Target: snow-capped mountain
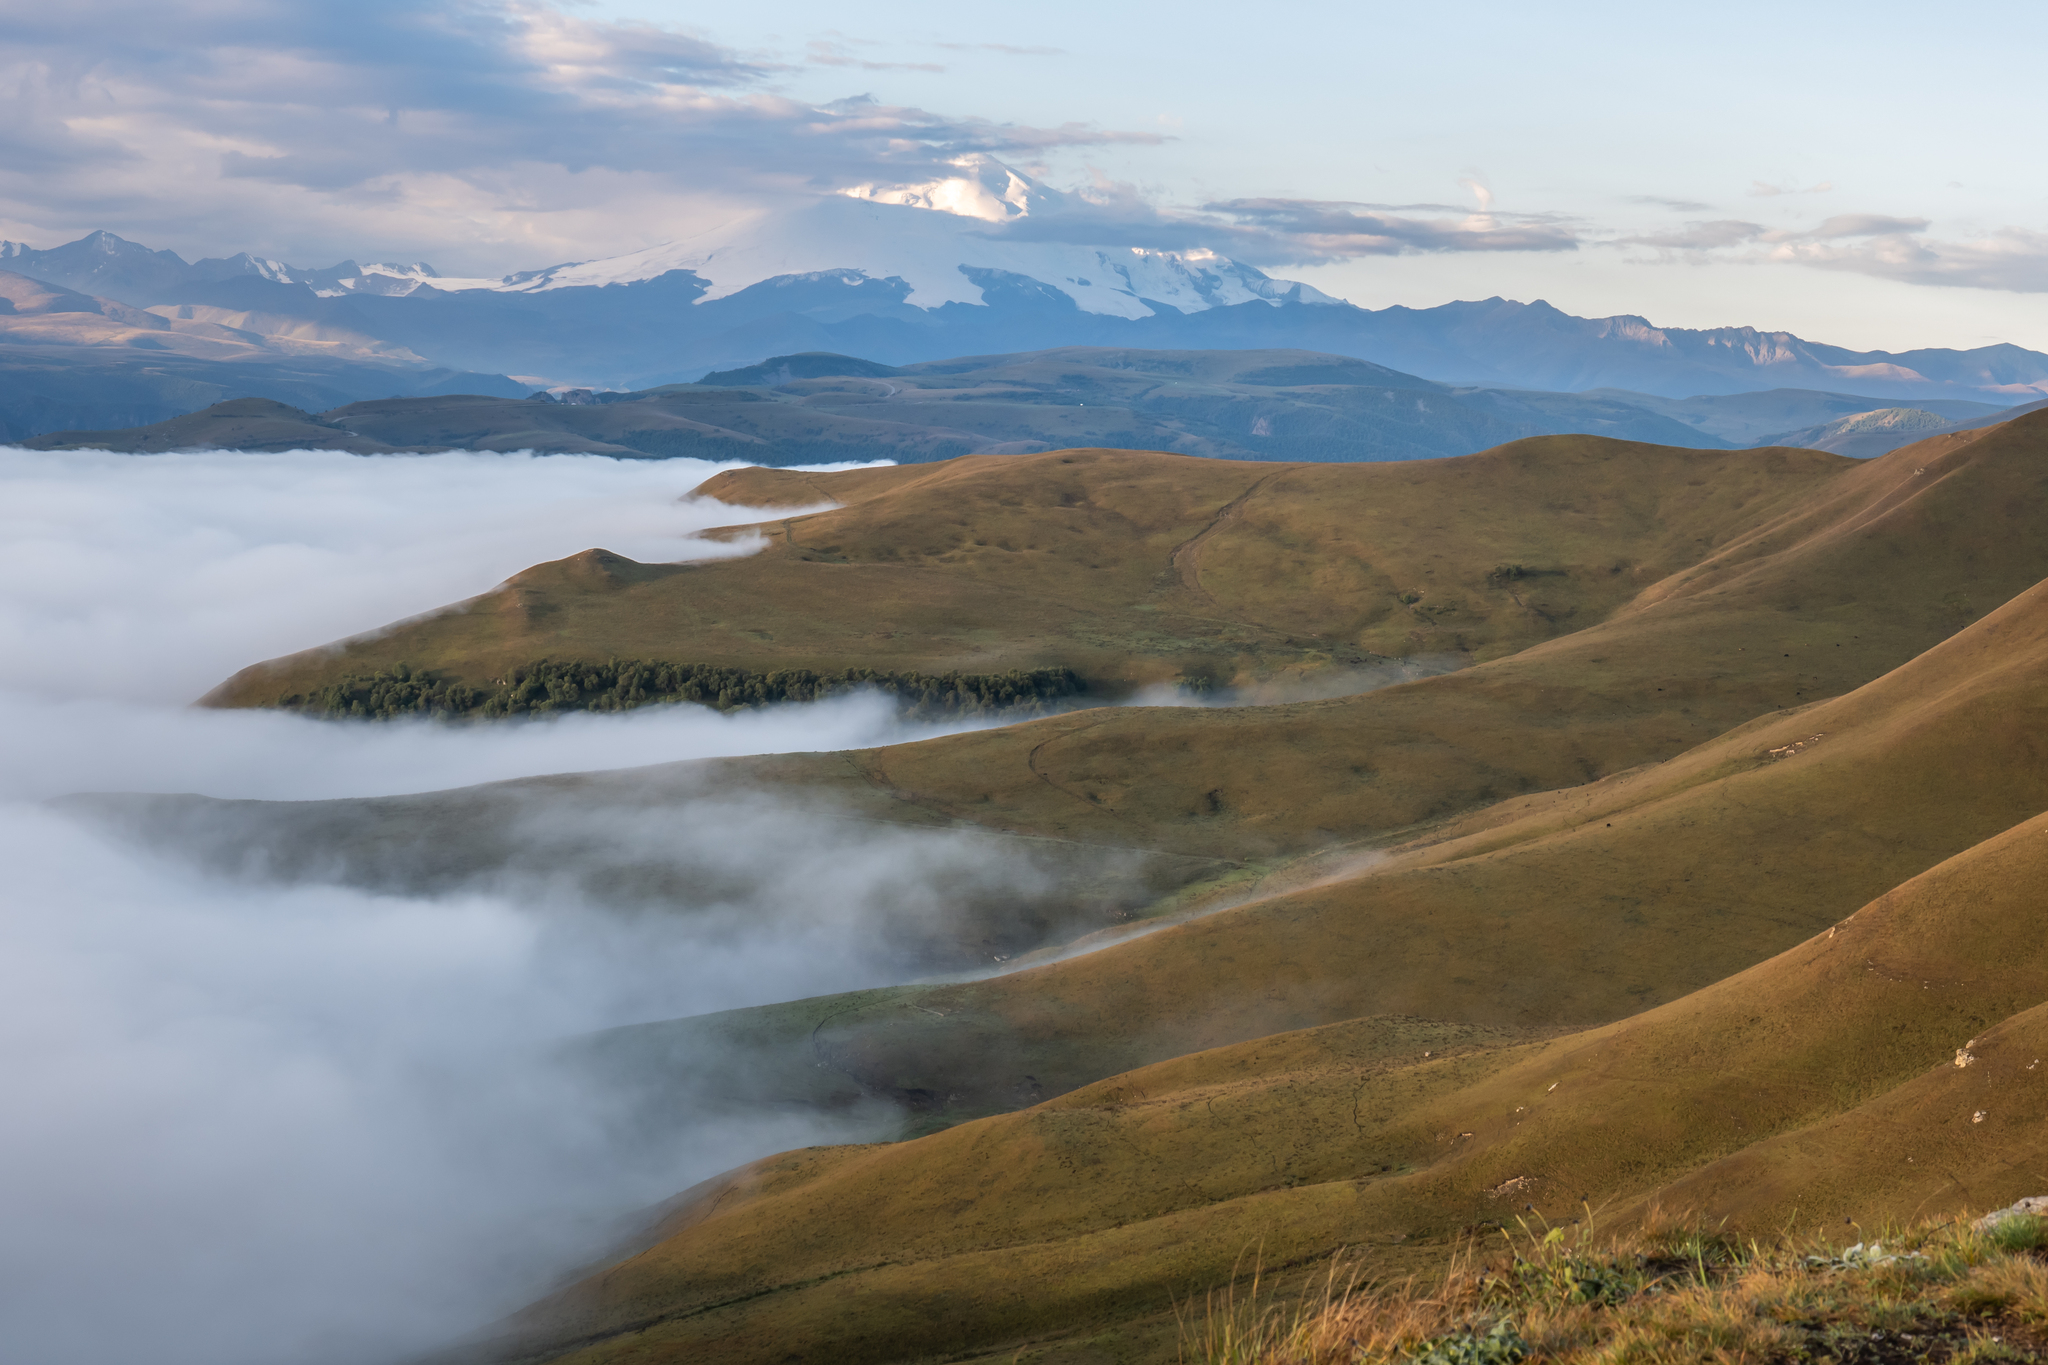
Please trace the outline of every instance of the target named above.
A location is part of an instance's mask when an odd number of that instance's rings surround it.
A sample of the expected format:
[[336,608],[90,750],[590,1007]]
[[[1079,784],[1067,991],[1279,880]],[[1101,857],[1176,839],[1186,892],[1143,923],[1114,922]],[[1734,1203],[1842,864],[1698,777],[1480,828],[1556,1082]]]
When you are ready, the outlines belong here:
[[94,295],[139,305],[173,301],[173,296],[194,286],[246,278],[306,286],[323,298],[349,294],[404,295],[438,275],[430,265],[343,262],[323,269],[305,269],[245,252],[187,263],[174,252],[151,250],[104,230],[45,251],[12,241],[0,241],[0,268]]
[[1342,302],[1306,284],[1281,280],[1208,249],[1170,250],[1079,244],[1017,230],[1073,217],[1084,205],[983,154],[955,161],[956,174],[913,185],[864,185],[788,207],[741,215],[710,230],[614,257],[560,264],[493,278],[445,278],[429,264],[344,263],[313,270],[245,253],[187,265],[170,252],[152,252],[104,232],[46,253],[12,242],[0,243],[0,268],[16,269],[115,297],[250,276],[274,283],[304,285],[322,297],[403,297],[426,287],[444,293],[490,292],[532,294],[564,289],[638,284],[683,270],[709,283],[699,301],[720,300],[772,279],[831,274],[849,284],[900,280],[909,287],[901,302],[918,309],[983,304],[990,284],[1030,282],[1068,297],[1082,313],[1137,320],[1168,310],[1179,315],[1250,302],[1334,305]]
[[918,308],[984,303],[988,271],[1036,282],[1072,299],[1082,312],[1132,319],[1153,316],[1161,303],[1182,314],[1248,302],[1334,304],[1342,302],[1303,283],[1272,279],[1257,269],[1209,250],[1170,251],[1034,240],[1005,230],[1030,218],[1055,219],[1072,208],[1070,199],[983,154],[959,158],[954,176],[914,185],[864,185],[787,210],[743,215],[703,233],[616,257],[558,265],[494,279],[440,278],[424,267],[363,267],[357,288],[396,294],[427,285],[444,292],[483,290],[520,293],[643,282],[679,270],[710,281],[703,300],[719,300],[771,279],[837,272],[850,282],[900,279],[911,287],[903,302]]
[[893,364],[1074,346],[1156,349],[1302,349],[1349,356],[1446,383],[1567,392],[1617,388],[1669,398],[1795,388],[1887,399],[1985,398],[2022,403],[2048,394],[2048,356],[2011,346],[1864,353],[1749,328],[1667,329],[1638,316],[1580,319],[1544,303],[1489,299],[1421,308],[1362,309],[1206,249],[1105,244],[1098,209],[986,157],[966,157],[924,183],[862,185],[737,216],[713,228],[633,252],[489,278],[447,278],[427,264],[355,263],[310,270],[247,253],[192,262],[101,232],[47,250],[0,242],[0,269],[141,309],[174,304],[180,320],[205,318],[303,345],[312,336],[360,338],[472,374],[514,376],[519,385],[630,389],[684,381],[780,355],[819,350]]

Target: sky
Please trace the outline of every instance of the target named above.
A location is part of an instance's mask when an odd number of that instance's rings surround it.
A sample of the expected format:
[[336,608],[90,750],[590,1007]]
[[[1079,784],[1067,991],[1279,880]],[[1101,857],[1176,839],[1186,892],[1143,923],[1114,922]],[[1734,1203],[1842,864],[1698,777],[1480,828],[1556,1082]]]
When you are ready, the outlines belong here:
[[1536,296],[1586,316],[1637,312],[1665,325],[1760,325],[1864,349],[2048,343],[2048,188],[2035,147],[2048,98],[2030,65],[2048,38],[2048,10],[2015,2],[1649,6],[1637,4],[1216,4],[965,6],[918,0],[860,7],[801,0],[768,6],[705,6],[672,0],[359,2],[76,0],[73,5],[0,7],[6,114],[0,133],[0,235],[47,247],[99,227],[194,258],[246,250],[313,267],[341,260],[427,260],[446,274],[491,274],[642,249],[750,213],[861,184],[919,184],[976,150],[1086,197],[1092,232],[1183,247],[1195,240],[1365,306]]
[[2048,188],[2034,147],[2048,99],[2030,64],[2048,38],[2048,10],[2016,3],[1643,6],[1261,4],[963,6],[914,0],[858,7],[799,0],[764,8],[627,0],[582,4],[460,0],[310,4],[287,0],[79,1],[1,6],[0,235],[47,247],[99,227],[192,257],[246,250],[316,267],[341,258],[430,261],[446,274],[481,275],[637,250],[754,211],[864,184],[921,184],[962,153],[988,153],[1086,199],[1096,234],[1216,248],[1368,307],[1508,295],[1591,315],[1640,313],[1665,326],[1754,325],[1858,347],[2048,343]]

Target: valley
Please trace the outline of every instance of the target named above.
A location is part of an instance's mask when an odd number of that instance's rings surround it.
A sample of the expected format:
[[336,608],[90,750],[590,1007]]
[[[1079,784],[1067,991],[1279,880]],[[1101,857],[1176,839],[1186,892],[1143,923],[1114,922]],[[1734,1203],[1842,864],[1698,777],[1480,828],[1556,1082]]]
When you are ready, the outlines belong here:
[[685,1193],[619,1257],[465,1348],[465,1360],[1172,1359],[1179,1302],[1227,1279],[1250,1246],[1285,1286],[1307,1284],[1341,1251],[1381,1278],[1438,1273],[1469,1237],[1522,1212],[1563,1220],[1590,1206],[1608,1229],[1695,1218],[1755,1231],[1996,1207],[2030,1191],[2044,1091],[2038,915],[2047,572],[2048,414],[2032,414],[1859,461],[1797,448],[1699,452],[1580,436],[1533,438],[1467,457],[1383,465],[1269,464],[1090,449],[839,472],[732,470],[698,492],[770,516],[732,529],[766,541],[755,555],[682,568],[594,552],[536,568],[470,604],[236,675],[209,702],[257,707],[398,663],[474,680],[532,658],[666,658],[753,668],[1074,669],[1106,701],[1149,684],[1247,689],[1445,653],[1446,672],[1263,706],[1109,705],[885,748],[583,774],[407,798],[227,807],[200,798],[98,799],[90,817],[230,867],[280,848],[351,885],[402,891],[506,864],[513,810],[629,811],[652,822],[715,790],[908,830],[957,832],[1040,859],[1076,902],[960,904],[899,985],[617,1029],[585,1041],[582,1065],[632,1086],[653,1116],[684,1094],[742,1110],[884,1102],[900,1114],[898,1141],[787,1152]]

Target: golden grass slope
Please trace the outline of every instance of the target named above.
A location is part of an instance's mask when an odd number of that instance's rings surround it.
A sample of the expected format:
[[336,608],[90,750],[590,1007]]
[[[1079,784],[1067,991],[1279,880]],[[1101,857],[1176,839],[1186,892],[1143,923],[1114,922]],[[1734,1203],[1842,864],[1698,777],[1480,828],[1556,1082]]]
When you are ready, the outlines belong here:
[[1854,470],[1848,460],[1808,451],[1702,452],[1578,437],[1542,437],[1459,459],[1353,465],[1245,463],[1141,452],[1092,450],[964,458],[937,465],[828,474],[749,470],[714,478],[705,495],[785,507],[794,499],[838,500],[844,507],[763,522],[764,549],[745,560],[646,566],[598,550],[528,570],[470,604],[377,635],[244,670],[211,697],[219,705],[258,705],[400,661],[480,684],[534,659],[642,658],[743,667],[990,672],[1068,665],[1113,694],[1149,682],[1239,680],[1345,668],[1381,655],[1500,656],[1603,619],[1635,594]]
[[923,988],[914,1004],[814,1001],[843,1067],[879,1093],[957,1095],[962,1113],[1039,1084],[1050,1095],[1136,1065],[1259,1036],[1358,1016],[1411,1016],[1505,1029],[1574,1027],[1609,1021],[1705,987],[1793,944],[1893,886],[2048,807],[2048,613],[2041,588],[1880,681],[1831,702],[1758,720],[1661,766],[1580,788],[1503,803],[1348,876],[1338,856],[1323,879],[1070,960],[982,981]]
[[[1402,908],[1416,935],[1445,935],[1446,967],[1489,953],[1537,989],[1558,968],[1600,977],[1600,940],[1620,927],[1554,873],[1631,855],[1654,937],[1673,951],[1776,954],[1633,1017],[1555,1039],[1504,1045],[1481,1034],[1398,1032],[1374,1016],[1187,1055],[911,1143],[795,1152],[735,1173],[676,1212],[665,1240],[529,1311],[518,1325],[520,1355],[588,1361],[967,1358],[1162,1359],[1172,1355],[1171,1302],[1227,1278],[1244,1249],[1261,1244],[1267,1265],[1309,1264],[1347,1246],[1385,1274],[1442,1263],[1462,1231],[1528,1208],[1561,1217],[1587,1199],[1613,1220],[1701,1213],[1761,1229],[1997,1206],[2040,1189],[2048,1095],[2048,816],[2019,814],[2048,807],[2048,588],[2034,590],[1915,663],[1839,701],[1755,724],[1659,772],[1545,799],[1356,880],[1357,889],[1404,878],[1451,888]],[[1808,907],[1805,926],[1710,913],[1740,879],[1792,875],[1802,861],[1837,877],[1902,840],[1893,868],[1928,860],[1868,894]],[[1131,947],[1183,941],[1174,963],[1150,963],[1190,1002],[1252,966],[1244,953],[1299,908],[1240,938],[1236,960],[1184,951],[1194,930],[1245,918],[1234,911]],[[1347,923],[1305,935],[1325,957],[1349,942],[1352,972],[1408,955],[1362,897]],[[1470,898],[1458,881],[1516,861],[1522,904]],[[1128,948],[1006,979],[1037,982],[1129,954]],[[1389,970],[1370,1004],[1399,1006],[1407,983]],[[1729,866],[1717,895],[1687,891],[1715,863]],[[1290,992],[1305,960],[1253,986]],[[1102,1009],[1144,1016],[1129,994]]]
[[[1410,1015],[1504,1028],[1580,1027],[1624,1016],[1739,971],[1904,879],[2048,805],[2041,765],[2017,761],[1958,776],[1956,752],[2032,753],[2038,726],[2028,673],[1993,666],[2000,657],[2032,658],[2007,617],[1981,623],[1872,686],[1807,711],[1772,714],[1775,702],[1852,686],[1873,664],[1949,634],[1955,594],[1985,601],[2021,575],[2048,575],[2048,552],[2026,518],[2042,502],[2042,442],[2017,423],[2005,434],[1867,465],[1595,629],[1465,672],[1341,701],[1243,710],[1098,710],[998,731],[876,751],[719,764],[717,780],[813,793],[870,816],[938,825],[959,820],[1027,835],[1233,861],[1338,847],[1294,876],[1297,891],[1245,888],[1251,903],[1084,957],[986,982],[927,987],[917,1000],[821,1001],[786,1007],[801,1038],[827,1013],[837,1062],[877,1093],[917,1096],[934,1122],[981,1113],[1183,1052],[1362,1015]],[[1507,791],[1558,786],[1682,750],[1702,731],[1762,712],[1765,718],[1653,770],[1441,822]],[[457,798],[409,798],[403,825],[450,846],[462,840]],[[590,802],[659,799],[643,773],[575,779]],[[1361,875],[1345,864],[1428,818],[1427,838]]]
[[[1696,562],[1650,582],[1596,623],[1449,675],[1335,701],[1236,710],[1096,709],[1002,730],[818,761],[809,780],[825,786],[881,788],[935,814],[1039,834],[1236,857],[1305,851],[1403,829],[1523,792],[1571,786],[1674,755],[1756,715],[1842,693],[1897,667],[2048,574],[2048,542],[2038,510],[2048,502],[2048,412],[1979,433],[1946,436],[1840,472],[1717,536]],[[1208,551],[1224,558],[1237,551],[1234,527]],[[1503,452],[1535,456],[1536,441]]]

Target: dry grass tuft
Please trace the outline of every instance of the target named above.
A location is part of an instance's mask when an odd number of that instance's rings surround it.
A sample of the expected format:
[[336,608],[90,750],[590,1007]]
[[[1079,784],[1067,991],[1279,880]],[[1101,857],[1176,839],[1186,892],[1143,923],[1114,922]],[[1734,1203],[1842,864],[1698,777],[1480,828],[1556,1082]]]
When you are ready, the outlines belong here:
[[1581,1365],[1725,1365],[1767,1361],[1940,1362],[2048,1361],[2048,1220],[2015,1220],[1985,1234],[1953,1222],[1890,1230],[1877,1240],[1838,1251],[1815,1243],[1740,1243],[1705,1230],[1654,1232],[1596,1243],[1585,1224],[1506,1233],[1504,1248],[1474,1244],[1437,1284],[1367,1285],[1344,1257],[1334,1259],[1319,1290],[1287,1302],[1271,1296],[1255,1268],[1248,1297],[1237,1295],[1236,1282],[1209,1295],[1202,1314],[1183,1312],[1181,1359],[1189,1365]]

